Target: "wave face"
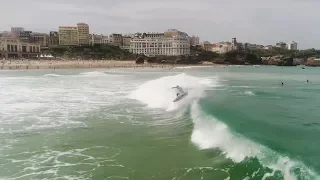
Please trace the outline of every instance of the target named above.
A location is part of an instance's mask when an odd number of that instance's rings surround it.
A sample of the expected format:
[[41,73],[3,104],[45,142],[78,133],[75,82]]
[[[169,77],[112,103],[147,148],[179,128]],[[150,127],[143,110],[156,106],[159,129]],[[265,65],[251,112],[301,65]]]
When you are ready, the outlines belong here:
[[[235,164],[226,169],[230,180],[236,177],[232,173],[238,169],[248,169],[247,177],[243,179],[279,179],[292,180],[319,179],[318,175],[301,162],[294,160],[271,149],[255,142],[236,132],[229,128],[226,124],[214,117],[214,114],[207,114],[202,109],[201,102],[203,99],[214,98],[207,95],[206,90],[218,89],[221,85],[217,78],[201,78],[187,75],[183,73],[178,75],[164,77],[146,82],[140,86],[129,95],[129,98],[137,100],[144,104],[149,108],[157,108],[172,112],[187,111],[193,123],[193,128],[191,136],[191,142],[201,150],[219,150],[224,157],[233,161]],[[189,92],[188,97],[177,103],[171,102],[175,97],[175,91],[170,88],[177,85],[183,87]],[[255,94],[250,91],[245,91],[244,95],[252,96]]]

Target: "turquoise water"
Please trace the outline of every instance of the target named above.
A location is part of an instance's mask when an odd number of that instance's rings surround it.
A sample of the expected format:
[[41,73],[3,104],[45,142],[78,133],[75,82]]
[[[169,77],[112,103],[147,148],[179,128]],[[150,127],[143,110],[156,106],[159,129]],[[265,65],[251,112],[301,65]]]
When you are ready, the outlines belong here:
[[[320,97],[316,95],[320,89],[319,70],[315,68],[302,69],[298,67],[251,67],[236,66],[232,67],[197,67],[169,69],[118,69],[106,70],[102,69],[66,70],[51,71],[47,70],[19,71],[0,71],[0,179],[110,179],[151,180],[237,179],[265,179],[269,180],[288,179],[311,180],[320,178],[320,144],[318,138],[320,134],[319,107]],[[179,84],[189,92],[189,96],[178,103],[172,103],[176,92],[170,88]]]

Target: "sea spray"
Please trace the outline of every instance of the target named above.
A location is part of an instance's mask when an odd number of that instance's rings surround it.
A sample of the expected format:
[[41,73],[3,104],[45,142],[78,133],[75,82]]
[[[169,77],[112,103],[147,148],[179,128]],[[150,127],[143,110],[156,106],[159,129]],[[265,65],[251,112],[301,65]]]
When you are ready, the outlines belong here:
[[231,159],[236,162],[241,162],[247,157],[254,157],[261,153],[258,147],[257,147],[250,141],[242,137],[233,135],[231,131],[228,126],[205,114],[198,108],[200,108],[197,102],[192,105],[191,112],[191,116],[194,122],[194,128],[191,139],[193,143],[194,143],[201,149],[218,148],[222,150],[226,157]]
[[[206,79],[190,76],[184,73],[178,75],[172,76],[163,77],[158,79],[149,81],[141,85],[134,91],[129,95],[129,98],[137,100],[145,104],[150,108],[158,108],[170,111],[174,110],[179,109],[189,104],[194,100],[196,100],[204,96],[204,89],[217,85],[217,82],[214,82],[210,79]],[[172,102],[176,97],[176,90],[171,88],[178,85],[188,92],[188,96],[176,103]]]

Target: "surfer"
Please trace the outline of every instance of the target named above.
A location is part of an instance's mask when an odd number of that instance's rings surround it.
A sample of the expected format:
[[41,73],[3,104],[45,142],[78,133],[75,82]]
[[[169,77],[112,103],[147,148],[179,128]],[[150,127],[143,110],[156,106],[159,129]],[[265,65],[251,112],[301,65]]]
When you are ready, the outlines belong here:
[[179,96],[181,93],[184,93],[183,89],[178,85],[176,87],[172,87],[172,89],[176,89],[174,88],[178,89],[179,92],[175,95]]
[[174,101],[173,99],[173,102],[176,102],[182,99],[189,94],[187,93],[189,92],[185,92],[178,84],[176,87],[172,87],[172,89],[177,89],[179,92],[175,95],[177,95],[177,97]]

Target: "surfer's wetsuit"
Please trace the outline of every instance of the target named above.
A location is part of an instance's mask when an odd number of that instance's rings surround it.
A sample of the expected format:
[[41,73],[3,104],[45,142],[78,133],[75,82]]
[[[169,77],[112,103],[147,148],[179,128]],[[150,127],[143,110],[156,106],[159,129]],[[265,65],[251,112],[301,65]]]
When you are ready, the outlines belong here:
[[181,87],[177,86],[172,88],[177,88],[179,91],[179,93],[177,93],[177,97],[178,96],[183,93],[184,93],[183,89]]

